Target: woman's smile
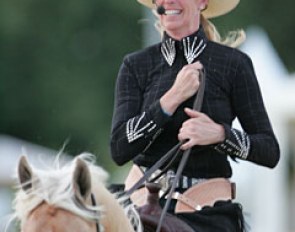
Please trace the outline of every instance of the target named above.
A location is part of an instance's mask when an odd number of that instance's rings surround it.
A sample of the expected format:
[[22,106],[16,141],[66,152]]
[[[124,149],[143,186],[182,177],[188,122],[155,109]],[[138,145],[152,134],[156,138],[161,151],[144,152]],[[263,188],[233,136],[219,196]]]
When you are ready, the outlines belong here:
[[165,15],[177,15],[181,14],[182,11],[180,10],[165,10]]

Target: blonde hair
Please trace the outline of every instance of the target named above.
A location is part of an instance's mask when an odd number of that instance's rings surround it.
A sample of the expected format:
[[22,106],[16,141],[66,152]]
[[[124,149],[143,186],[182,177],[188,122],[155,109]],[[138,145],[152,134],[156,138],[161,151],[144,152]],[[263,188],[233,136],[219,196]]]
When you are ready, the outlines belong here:
[[222,38],[219,33],[214,24],[203,16],[202,14],[201,16],[201,20],[200,18],[201,24],[208,39],[214,42],[215,42],[232,47],[237,47],[239,46],[245,41],[246,37],[244,30],[240,29],[239,30],[231,31],[227,34],[225,38]]
[[[246,39],[246,35],[243,29],[241,29],[233,31],[228,32],[228,33],[225,38],[222,38],[214,24],[206,18],[201,14],[200,20],[200,24],[201,24],[204,30],[206,36],[210,41],[217,42],[217,43],[231,47],[237,47],[241,45],[245,40]],[[161,24],[159,18],[158,20],[158,15],[154,9],[153,12],[156,15],[157,19],[155,23],[155,26],[157,30],[158,30],[162,38],[164,31],[164,29]]]

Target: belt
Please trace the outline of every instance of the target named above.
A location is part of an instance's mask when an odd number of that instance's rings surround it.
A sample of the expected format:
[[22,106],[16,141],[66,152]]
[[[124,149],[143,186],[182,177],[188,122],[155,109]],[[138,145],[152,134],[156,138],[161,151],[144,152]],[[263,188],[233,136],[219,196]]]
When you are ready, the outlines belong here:
[[[190,212],[200,210],[205,206],[213,206],[216,201],[221,200],[230,200],[235,198],[235,187],[234,183],[231,183],[228,179],[222,178],[205,179],[201,178],[190,178],[183,175],[178,182],[177,187],[187,189],[184,193],[173,192],[172,198],[178,200],[175,208],[175,212]],[[142,173],[147,169],[144,167],[140,167],[136,165],[133,165],[125,181],[125,190],[127,190],[133,186],[144,174]],[[146,197],[148,194],[147,188],[141,188],[134,192],[130,197],[133,203],[138,206],[143,206],[146,202]],[[169,187],[173,180],[175,173],[171,170],[156,181],[162,185],[162,193],[168,187]],[[158,175],[158,171],[154,174],[154,175]]]
[[[195,185],[203,182],[207,180],[208,179],[202,178],[193,178],[182,175],[181,175],[176,185],[177,188],[187,189]],[[171,170],[169,170],[165,173],[154,182],[159,183],[160,183],[162,187],[162,190],[166,190],[167,189],[171,186],[176,174],[175,171]],[[151,179],[156,176],[162,171],[158,170],[151,176]],[[144,173],[147,169],[146,167],[140,166],[140,168]]]

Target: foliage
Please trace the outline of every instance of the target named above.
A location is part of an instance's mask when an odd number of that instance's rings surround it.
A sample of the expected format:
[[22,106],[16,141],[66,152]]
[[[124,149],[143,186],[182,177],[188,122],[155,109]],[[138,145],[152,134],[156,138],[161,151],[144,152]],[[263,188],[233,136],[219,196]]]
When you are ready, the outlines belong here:
[[113,90],[116,77],[123,55],[141,46],[140,27],[137,21],[140,16],[140,8],[136,3],[128,4],[127,0],[102,2],[91,0],[87,1],[67,0],[28,0],[24,1],[16,0],[0,1],[0,105],[1,109],[0,126],[0,133],[5,133],[39,144],[56,149],[60,149],[65,141],[69,140],[66,150],[70,153],[75,154],[87,150],[103,156],[108,154],[108,142],[113,104]]

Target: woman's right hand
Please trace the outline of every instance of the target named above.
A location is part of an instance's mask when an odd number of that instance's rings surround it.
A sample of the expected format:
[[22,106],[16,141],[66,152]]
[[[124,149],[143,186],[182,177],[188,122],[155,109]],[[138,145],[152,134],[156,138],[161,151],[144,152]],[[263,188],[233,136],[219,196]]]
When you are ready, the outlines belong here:
[[160,102],[162,109],[166,112],[172,115],[180,104],[188,99],[194,95],[197,91],[199,87],[199,79],[200,71],[203,67],[201,63],[198,60],[197,62],[190,64],[186,65],[180,70],[172,87],[161,97]]

